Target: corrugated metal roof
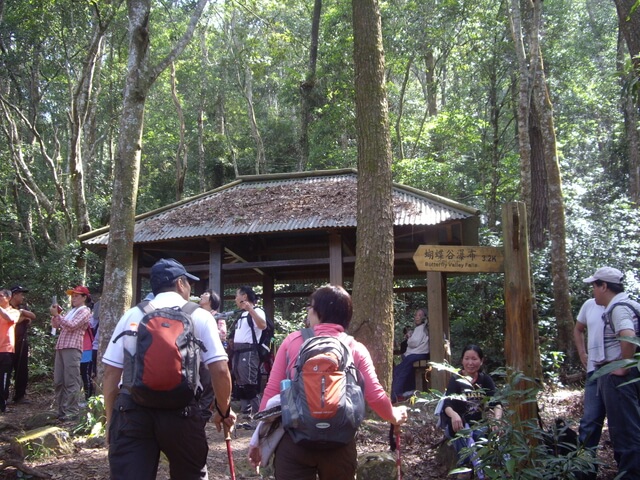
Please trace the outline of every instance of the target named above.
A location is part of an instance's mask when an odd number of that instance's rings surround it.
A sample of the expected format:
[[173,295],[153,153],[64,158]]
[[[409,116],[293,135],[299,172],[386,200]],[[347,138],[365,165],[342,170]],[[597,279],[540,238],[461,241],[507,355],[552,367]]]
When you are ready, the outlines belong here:
[[[211,236],[227,236],[340,227],[356,227],[356,205],[357,171],[349,169],[329,171],[241,177],[236,181],[211,191],[138,216],[135,223],[134,243],[142,243],[165,240]],[[434,225],[453,220],[464,219],[477,214],[477,210],[448,199],[398,184],[393,185],[393,197],[395,216],[395,225]],[[79,239],[88,245],[108,245],[108,227],[82,235]]]

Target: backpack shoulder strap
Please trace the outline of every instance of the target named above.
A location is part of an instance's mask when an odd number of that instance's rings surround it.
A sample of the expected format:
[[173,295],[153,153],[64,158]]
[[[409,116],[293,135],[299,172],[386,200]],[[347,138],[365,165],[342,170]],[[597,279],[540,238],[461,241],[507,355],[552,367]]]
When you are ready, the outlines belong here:
[[309,327],[301,329],[301,332],[303,340],[304,341],[308,340],[310,338],[314,337],[315,335],[313,328]]
[[[247,317],[249,326],[251,331],[253,344],[257,348],[258,341],[257,336],[255,332],[253,319],[250,313],[248,313]],[[267,324],[266,328],[268,328],[268,320],[267,322],[266,312],[260,307],[256,306],[255,305],[254,310],[259,308],[261,310],[265,313],[265,321]]]
[[247,316],[247,322],[249,326],[251,332],[253,345],[257,348],[258,341],[257,338],[254,328],[254,322],[250,313]]
[[[313,328],[304,328],[299,330],[303,341],[303,343],[310,338],[315,336]],[[290,362],[289,352],[287,350],[285,354],[286,363],[287,369]],[[285,378],[293,379],[292,372],[290,371],[286,371],[287,377]],[[295,364],[294,367],[295,370]],[[296,362],[297,364],[297,359]]]
[[145,314],[145,315],[155,310],[155,307],[151,304],[149,300],[145,300],[141,302],[136,306]]
[[[143,318],[147,314],[155,310],[155,307],[147,299],[137,304],[137,308],[139,308],[143,314]],[[136,336],[138,332],[135,332],[129,329],[125,329],[117,336],[111,342],[115,343],[122,337],[128,335],[132,336]]]
[[612,305],[610,310],[604,315],[605,319],[605,323],[609,325],[612,331],[613,330],[612,317],[613,310],[618,306],[624,306],[628,308],[632,311],[635,316],[637,321],[635,329],[637,334],[640,327],[640,312],[636,309],[632,303],[622,301],[624,302],[618,302]]
[[182,310],[190,316],[192,315],[199,306],[198,304],[188,301],[182,308]]

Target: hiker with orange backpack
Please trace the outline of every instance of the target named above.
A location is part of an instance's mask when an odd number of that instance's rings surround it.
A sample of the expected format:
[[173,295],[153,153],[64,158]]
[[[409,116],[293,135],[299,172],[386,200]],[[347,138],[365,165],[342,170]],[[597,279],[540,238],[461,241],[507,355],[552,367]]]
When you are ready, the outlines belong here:
[[[317,474],[320,480],[343,480],[355,478],[357,457],[355,433],[364,416],[364,400],[382,419],[398,425],[407,421],[407,407],[394,407],[379,381],[369,352],[364,345],[345,333],[352,316],[352,303],[350,295],[341,286],[327,285],[316,290],[312,295],[307,311],[313,336],[308,337],[311,332],[297,331],[288,335],[278,350],[262,400],[261,410],[265,410],[270,399],[280,393],[284,433],[275,450],[275,480],[296,480],[315,479]],[[251,445],[249,452],[250,461],[256,468],[262,463],[262,453],[259,446]],[[334,371],[326,366],[333,360],[335,367]],[[322,399],[314,399],[315,393],[321,393]],[[301,398],[306,399],[306,406],[300,403]],[[315,431],[321,432],[319,438],[314,436]],[[326,352],[314,356],[313,351]],[[334,434],[326,435],[326,430],[331,430]],[[289,394],[297,388],[299,393]],[[339,419],[341,423],[335,424],[334,419]],[[345,402],[345,396],[350,396],[349,401]]]
[[117,324],[103,358],[105,364],[104,381],[105,407],[108,431],[110,478],[114,480],[151,480],[156,478],[160,453],[165,453],[169,461],[170,477],[183,480],[208,479],[207,462],[208,447],[205,429],[206,419],[202,416],[196,395],[200,360],[209,368],[215,395],[213,420],[218,431],[231,429],[235,422],[235,415],[230,406],[231,379],[227,364],[228,358],[210,314],[189,300],[191,291],[190,281],[198,282],[198,278],[186,272],[185,267],[174,259],[160,259],[151,269],[151,282],[154,298],[143,302],[126,312]]

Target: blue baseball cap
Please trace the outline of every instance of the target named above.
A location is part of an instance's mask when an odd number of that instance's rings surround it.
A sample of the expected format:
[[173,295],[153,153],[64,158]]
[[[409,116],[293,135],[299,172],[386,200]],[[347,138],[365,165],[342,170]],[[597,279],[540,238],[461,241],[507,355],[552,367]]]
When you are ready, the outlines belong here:
[[152,290],[155,294],[162,288],[171,286],[177,278],[184,276],[193,281],[197,281],[201,280],[197,277],[188,273],[183,265],[175,259],[169,258],[165,259],[161,259],[152,266],[151,271],[151,282]]

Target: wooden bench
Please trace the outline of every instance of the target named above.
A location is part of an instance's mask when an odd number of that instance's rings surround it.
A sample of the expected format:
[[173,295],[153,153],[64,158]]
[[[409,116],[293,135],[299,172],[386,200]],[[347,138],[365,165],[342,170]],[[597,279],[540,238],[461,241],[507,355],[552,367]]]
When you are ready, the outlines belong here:
[[427,391],[429,387],[431,367],[429,365],[429,360],[420,360],[413,363],[416,389],[420,391]]

